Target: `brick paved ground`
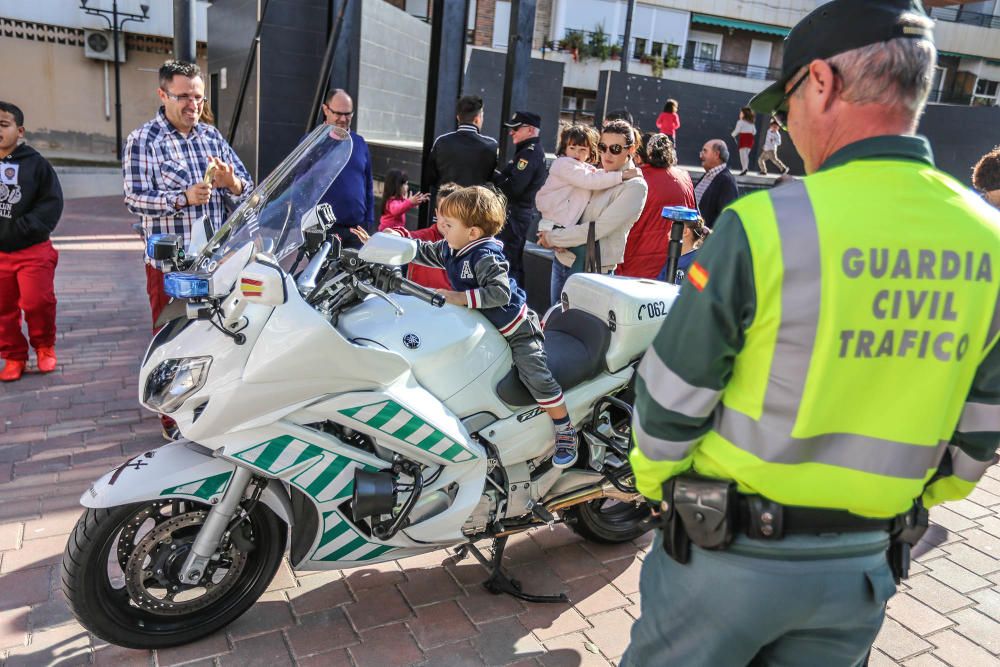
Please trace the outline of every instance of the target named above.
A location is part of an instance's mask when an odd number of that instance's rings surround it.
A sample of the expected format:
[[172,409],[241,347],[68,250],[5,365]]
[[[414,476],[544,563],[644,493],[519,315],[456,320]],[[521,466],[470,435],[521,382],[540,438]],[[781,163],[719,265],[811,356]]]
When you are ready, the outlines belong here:
[[[491,596],[481,589],[484,571],[470,562],[456,563],[444,552],[349,571],[294,574],[285,563],[261,602],[223,632],[190,646],[153,653],[118,649],[88,635],[69,615],[58,586],[57,567],[67,535],[81,512],[77,500],[87,485],[124,456],[160,445],[158,422],[137,405],[136,370],[149,335],[139,244],[130,237],[129,220],[115,198],[70,201],[60,227],[58,372],[48,376],[31,374],[17,384],[0,386],[0,657],[9,665],[96,664],[137,665],[355,665],[359,666],[614,665],[626,647],[629,628],[638,611],[638,573],[648,540],[612,548],[582,542],[564,527],[515,537],[508,549],[510,569],[532,589],[544,592],[570,591],[570,605],[527,605],[505,596]],[[995,467],[969,500],[932,511],[935,525],[913,575],[892,601],[871,665],[1000,666],[1000,473]]]

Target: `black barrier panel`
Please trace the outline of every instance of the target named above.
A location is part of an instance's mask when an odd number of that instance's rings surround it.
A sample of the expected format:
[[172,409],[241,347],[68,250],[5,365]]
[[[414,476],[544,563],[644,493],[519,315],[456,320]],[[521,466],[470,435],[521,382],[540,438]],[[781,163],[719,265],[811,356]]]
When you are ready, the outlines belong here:
[[[656,132],[655,121],[666,99],[678,100],[681,126],[677,133],[678,159],[681,165],[700,165],[699,150],[708,139],[724,139],[730,150],[729,167],[737,172],[740,165],[736,142],[731,135],[739,116],[739,110],[752,97],[751,93],[639,75],[608,71],[601,73],[597,97],[598,105],[596,112],[601,117],[605,111],[625,109],[631,112],[641,130]],[[804,174],[804,167],[787,133],[782,132],[782,144],[778,151],[779,158],[796,174]],[[756,161],[762,146],[769,119],[758,117],[756,123],[758,135],[756,145],[750,155],[751,173],[758,171]],[[772,174],[777,168],[769,163],[768,168]]]
[[1000,143],[1000,133],[996,130],[1000,124],[1000,107],[971,107],[935,104],[928,106],[917,130],[930,140],[937,166],[955,177],[965,184],[971,186],[971,169],[981,156]]
[[[502,101],[506,53],[472,49],[463,84],[463,95],[480,95],[484,101],[484,120],[482,132],[495,138],[501,137],[500,116]],[[530,68],[530,84],[527,110],[541,115],[541,134],[542,144],[546,152],[554,152],[556,148],[564,67],[563,63],[532,58]]]

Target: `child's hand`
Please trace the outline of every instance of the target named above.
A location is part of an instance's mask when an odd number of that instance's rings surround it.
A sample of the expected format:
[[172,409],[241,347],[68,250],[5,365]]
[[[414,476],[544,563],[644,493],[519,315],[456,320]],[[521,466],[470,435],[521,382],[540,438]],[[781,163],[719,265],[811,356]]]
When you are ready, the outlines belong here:
[[410,202],[415,205],[421,205],[429,200],[429,193],[424,193],[419,192],[409,197]]
[[467,306],[468,302],[465,292],[441,289],[437,289],[436,292],[444,296],[447,303],[462,306]]
[[622,179],[626,180],[643,177],[641,171],[637,168],[631,168],[623,171],[622,174]]
[[350,232],[356,236],[363,244],[367,242],[370,238],[370,236],[366,230],[359,226],[350,229]]

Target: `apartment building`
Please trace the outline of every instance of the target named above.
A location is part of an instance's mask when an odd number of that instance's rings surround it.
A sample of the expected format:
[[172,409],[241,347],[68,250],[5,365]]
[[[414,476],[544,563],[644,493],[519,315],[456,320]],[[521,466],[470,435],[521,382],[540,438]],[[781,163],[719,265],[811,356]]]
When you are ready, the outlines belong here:
[[[825,0],[643,0],[635,4],[628,54],[629,72],[753,93],[763,89],[778,74],[782,57],[782,41],[793,25]],[[533,56],[565,62],[563,110],[566,117],[586,119],[592,112],[600,71],[621,68],[628,0],[537,0]],[[992,106],[1000,104],[1000,0],[981,2],[956,2],[929,0],[924,4],[936,23],[935,32],[940,57],[931,98],[931,103]],[[511,3],[506,0],[471,0],[468,39],[473,48],[506,50]],[[425,0],[405,0],[408,10],[427,6]]]

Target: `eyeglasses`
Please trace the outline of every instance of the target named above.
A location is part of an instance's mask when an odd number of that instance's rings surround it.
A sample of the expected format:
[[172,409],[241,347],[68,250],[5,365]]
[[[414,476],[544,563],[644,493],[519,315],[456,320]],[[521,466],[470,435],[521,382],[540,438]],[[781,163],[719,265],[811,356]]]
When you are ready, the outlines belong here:
[[185,104],[192,102],[196,105],[200,105],[204,103],[206,97],[199,95],[189,95],[185,94],[181,95],[175,95],[161,88],[166,96],[171,100]]
[[326,109],[332,116],[346,118],[351,118],[353,115],[353,111],[344,112],[336,111],[325,105],[324,105]]
[[807,70],[784,95],[772,113],[772,117],[777,121],[782,130],[788,132],[788,101],[809,77],[811,73]]
[[598,151],[601,153],[610,153],[616,156],[621,154],[628,147],[627,145],[615,144],[608,145],[603,143],[598,143]]

